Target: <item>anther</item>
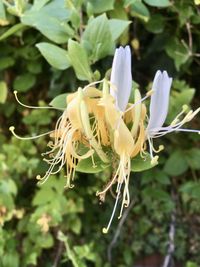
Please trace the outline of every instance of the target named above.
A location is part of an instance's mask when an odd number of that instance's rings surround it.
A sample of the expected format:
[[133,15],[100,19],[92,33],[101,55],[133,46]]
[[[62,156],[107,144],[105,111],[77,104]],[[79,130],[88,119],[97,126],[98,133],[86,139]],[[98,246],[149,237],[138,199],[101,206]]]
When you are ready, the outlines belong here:
[[102,230],[103,235],[104,234],[107,234],[108,233],[108,229],[104,227]]
[[184,104],[182,107],[182,109],[184,112],[188,110],[189,106],[188,108],[188,105]]
[[15,128],[14,126],[10,126],[9,129],[12,133],[14,132]]
[[154,92],[154,90],[152,89],[146,93],[146,97],[147,95],[149,97],[150,95],[151,97]]
[[158,164],[158,162],[159,156],[154,156],[151,161],[151,165],[153,165],[153,166]]
[[161,151],[164,150],[164,145],[159,145],[158,153],[159,152]]

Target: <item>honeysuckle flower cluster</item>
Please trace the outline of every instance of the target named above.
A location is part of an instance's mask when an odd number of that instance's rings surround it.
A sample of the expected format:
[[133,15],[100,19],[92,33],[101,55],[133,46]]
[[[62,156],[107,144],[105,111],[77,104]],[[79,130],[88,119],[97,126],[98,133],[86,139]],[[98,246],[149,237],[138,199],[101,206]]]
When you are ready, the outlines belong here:
[[[142,98],[138,88],[134,92],[134,103],[129,102],[132,89],[131,60],[131,52],[129,46],[116,49],[113,62],[110,81],[105,79],[89,84],[83,88],[80,87],[75,93],[68,94],[66,101],[66,107],[56,123],[55,129],[47,134],[51,136],[51,141],[48,143],[49,151],[44,153],[45,157],[44,160],[49,164],[49,168],[43,177],[38,175],[37,178],[41,184],[45,182],[51,174],[57,174],[66,165],[66,187],[71,188],[73,184],[75,173],[79,168],[80,163],[84,161],[89,162],[94,170],[101,165],[101,170],[107,168],[112,168],[112,177],[100,192],[95,193],[104,202],[107,193],[111,188],[115,188],[116,196],[114,207],[107,227],[103,228],[103,232],[107,233],[109,229],[119,202],[121,201],[121,206],[118,219],[122,216],[123,209],[129,206],[130,201],[129,190],[129,184],[132,162],[136,157],[145,163],[150,157],[150,167],[155,166],[158,162],[158,153],[165,148],[161,144],[156,151],[153,144],[153,139],[160,137],[168,133],[176,131],[200,132],[200,131],[181,128],[185,123],[190,121],[200,110],[200,108],[194,111],[184,105],[182,110],[168,126],[163,126],[167,116],[168,111],[170,90],[172,82],[166,71],[157,71],[153,81],[152,89]],[[148,113],[145,103],[145,98],[150,98],[150,107]],[[15,136],[21,139],[30,139],[19,137],[14,131],[14,126],[9,128]],[[15,92],[16,100],[26,107],[30,107],[23,104],[18,100],[17,93]]]

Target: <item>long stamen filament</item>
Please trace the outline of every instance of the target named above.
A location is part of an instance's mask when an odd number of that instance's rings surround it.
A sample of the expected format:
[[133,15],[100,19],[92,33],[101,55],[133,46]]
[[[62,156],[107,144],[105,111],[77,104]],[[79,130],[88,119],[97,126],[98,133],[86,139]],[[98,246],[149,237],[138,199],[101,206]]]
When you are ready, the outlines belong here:
[[200,113],[200,108],[194,111],[190,110],[185,116],[182,120],[177,123],[178,117],[184,113],[186,109],[186,104],[183,108],[182,112],[179,113],[169,126],[165,127],[156,128],[149,131],[149,135],[153,138],[156,138],[161,137],[168,133],[181,131],[199,133],[200,131],[198,130],[182,129],[181,126],[182,126],[186,123],[193,119],[197,114],[199,111]]
[[41,106],[30,106],[22,103],[19,99],[17,95],[17,91],[14,91],[14,95],[16,100],[21,106],[32,109],[48,109],[61,110],[65,110],[61,108],[57,108],[49,106],[39,107]]
[[188,107],[187,105],[183,105],[182,110],[174,119],[171,123],[170,125],[172,125],[172,126],[177,124],[179,121],[179,117],[187,111]]
[[83,91],[87,89],[87,88],[92,86],[98,84],[102,83],[104,80],[103,78],[102,80],[94,82],[93,82],[89,84],[83,88]]
[[137,105],[141,103],[153,94],[153,92],[155,91],[151,90],[145,94],[147,95],[141,99],[137,101],[133,104],[127,109],[123,112],[125,113],[129,111]]
[[185,132],[191,132],[200,134],[200,130],[187,129],[181,128],[176,130],[176,131]]
[[46,133],[41,134],[36,136],[30,137],[21,137],[14,132],[15,128],[16,127],[12,126],[10,127],[9,128],[9,129],[13,135],[17,138],[21,140],[31,140],[36,139],[43,136],[49,135],[55,131],[53,130]]
[[119,200],[120,194],[122,183],[120,183],[119,189],[117,195],[114,206],[111,217],[110,218],[109,222],[106,228],[105,226],[102,230],[103,233],[106,234],[108,233],[109,229],[113,219],[117,206]]

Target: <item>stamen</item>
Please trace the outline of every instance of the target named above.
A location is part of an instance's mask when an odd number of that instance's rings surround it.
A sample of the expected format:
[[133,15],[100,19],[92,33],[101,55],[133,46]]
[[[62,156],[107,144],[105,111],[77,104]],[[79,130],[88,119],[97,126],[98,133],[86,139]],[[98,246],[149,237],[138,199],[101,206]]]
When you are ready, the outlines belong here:
[[[183,131],[187,132],[187,129],[181,129],[181,125],[182,126],[186,123],[193,119],[197,114],[199,111],[200,113],[200,108],[194,111],[190,110],[185,116],[179,123],[174,124],[174,122],[186,109],[186,105],[183,106],[183,111],[177,115],[177,116],[175,119],[169,126],[165,127],[156,128],[149,131],[148,135],[153,138],[156,138],[161,137],[168,133],[181,131],[185,132]],[[188,129],[188,132],[194,132],[199,133],[199,131],[197,130],[192,130]]]
[[153,148],[152,142],[150,138],[148,138],[149,147],[151,159],[155,158],[154,157],[153,155],[153,151],[152,146]]
[[87,89],[87,88],[92,86],[98,84],[102,83],[104,80],[103,78],[102,80],[94,82],[93,82],[89,84],[83,88],[83,91]]
[[147,95],[141,99],[138,101],[137,101],[133,104],[127,109],[123,112],[125,113],[131,110],[132,108],[141,103],[149,97],[151,96],[154,91],[152,90],[151,90],[145,94]]
[[102,148],[97,142],[94,136],[93,135],[90,123],[88,110],[87,107],[87,106],[84,100],[82,100],[80,104],[80,111],[81,119],[84,131],[84,135],[85,134],[87,138],[90,142],[91,147],[94,148],[94,149],[103,162],[108,163],[109,161],[106,154],[104,152]]
[[119,173],[120,167],[120,163],[115,174],[111,181],[110,181],[103,191],[99,192],[97,190],[96,195],[97,196],[99,196],[100,194],[100,196],[106,193],[107,189],[108,191],[114,183]]
[[154,156],[151,161],[151,165],[154,166],[158,164],[158,162],[159,156]]
[[41,134],[36,136],[30,137],[21,137],[19,136],[14,132],[15,128],[16,127],[13,126],[9,127],[9,129],[13,135],[17,138],[21,140],[31,140],[36,139],[43,136],[49,135],[55,131],[53,130],[46,133]]
[[[122,157],[122,174],[124,186],[123,194],[123,198],[121,206],[120,213],[118,217],[119,220],[122,216],[123,211],[124,207],[128,207],[128,206],[130,202],[129,190],[128,185],[129,185],[130,169],[130,158],[126,158],[124,154]],[[125,171],[126,169],[126,173]]]
[[189,132],[196,133],[200,134],[200,130],[197,130],[189,129],[180,128],[174,131],[179,132]]
[[171,123],[170,125],[172,126],[176,125],[179,121],[179,117],[186,112],[189,107],[187,105],[183,105],[182,108],[182,110],[175,118]]
[[[142,102],[139,106],[139,104],[135,107],[134,114],[134,120],[131,130],[132,136],[135,137],[138,131],[140,121],[141,117],[142,107]],[[136,89],[135,92],[135,101],[136,103],[141,101],[141,95],[138,89]]]
[[[163,150],[164,150],[164,145],[159,145],[158,149],[155,149],[154,145],[153,147],[152,147],[154,152],[157,153],[158,153]],[[152,143],[153,143],[153,142],[152,141]]]
[[61,110],[65,110],[61,108],[50,107],[52,106],[43,107],[35,106],[30,106],[22,103],[19,99],[17,95],[17,91],[14,91],[15,98],[18,103],[22,106],[27,107],[25,108],[36,109],[48,109]]
[[120,195],[120,191],[122,184],[121,182],[119,188],[115,203],[112,214],[111,216],[108,224],[106,228],[105,226],[102,230],[103,233],[106,234],[108,233],[109,229],[113,219],[116,209],[119,199]]

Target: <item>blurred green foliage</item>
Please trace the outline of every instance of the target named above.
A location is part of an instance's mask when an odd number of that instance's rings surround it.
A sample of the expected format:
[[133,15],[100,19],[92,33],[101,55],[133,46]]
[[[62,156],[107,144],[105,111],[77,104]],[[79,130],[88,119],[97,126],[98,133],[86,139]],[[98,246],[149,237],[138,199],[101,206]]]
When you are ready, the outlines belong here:
[[[195,267],[200,265],[200,223],[200,150],[199,135],[181,133],[167,136],[163,140],[165,147],[158,166],[142,173],[133,173],[131,177],[130,190],[134,203],[124,224],[117,241],[111,250],[111,244],[118,225],[117,218],[108,235],[102,235],[101,230],[109,218],[113,203],[113,198],[109,196],[105,204],[99,205],[95,194],[109,177],[110,173],[94,174],[77,174],[74,182],[75,186],[72,190],[64,191],[64,171],[57,177],[51,177],[43,186],[37,186],[35,175],[44,173],[47,167],[40,154],[45,151],[48,140],[44,137],[34,141],[22,141],[12,138],[8,130],[10,125],[15,125],[19,135],[33,135],[53,129],[60,112],[49,110],[32,110],[19,106],[13,96],[13,90],[20,92],[20,99],[26,103],[42,106],[46,105],[56,96],[62,93],[73,92],[80,86],[103,77],[111,66],[115,45],[131,44],[133,53],[133,77],[145,94],[157,69],[165,69],[175,78],[172,89],[168,121],[180,111],[183,104],[191,104],[195,107],[200,105],[199,79],[200,75],[200,2],[196,0],[123,0],[119,1],[109,0],[32,0],[0,0],[0,176],[0,266],[6,267],[53,266],[71,266],[80,267],[91,266],[102,267],[117,266],[121,267],[132,266],[140,259],[155,254],[166,255],[171,213],[175,212],[176,219],[175,252],[174,259],[187,267]],[[199,118],[193,120],[188,127],[200,129]]]

